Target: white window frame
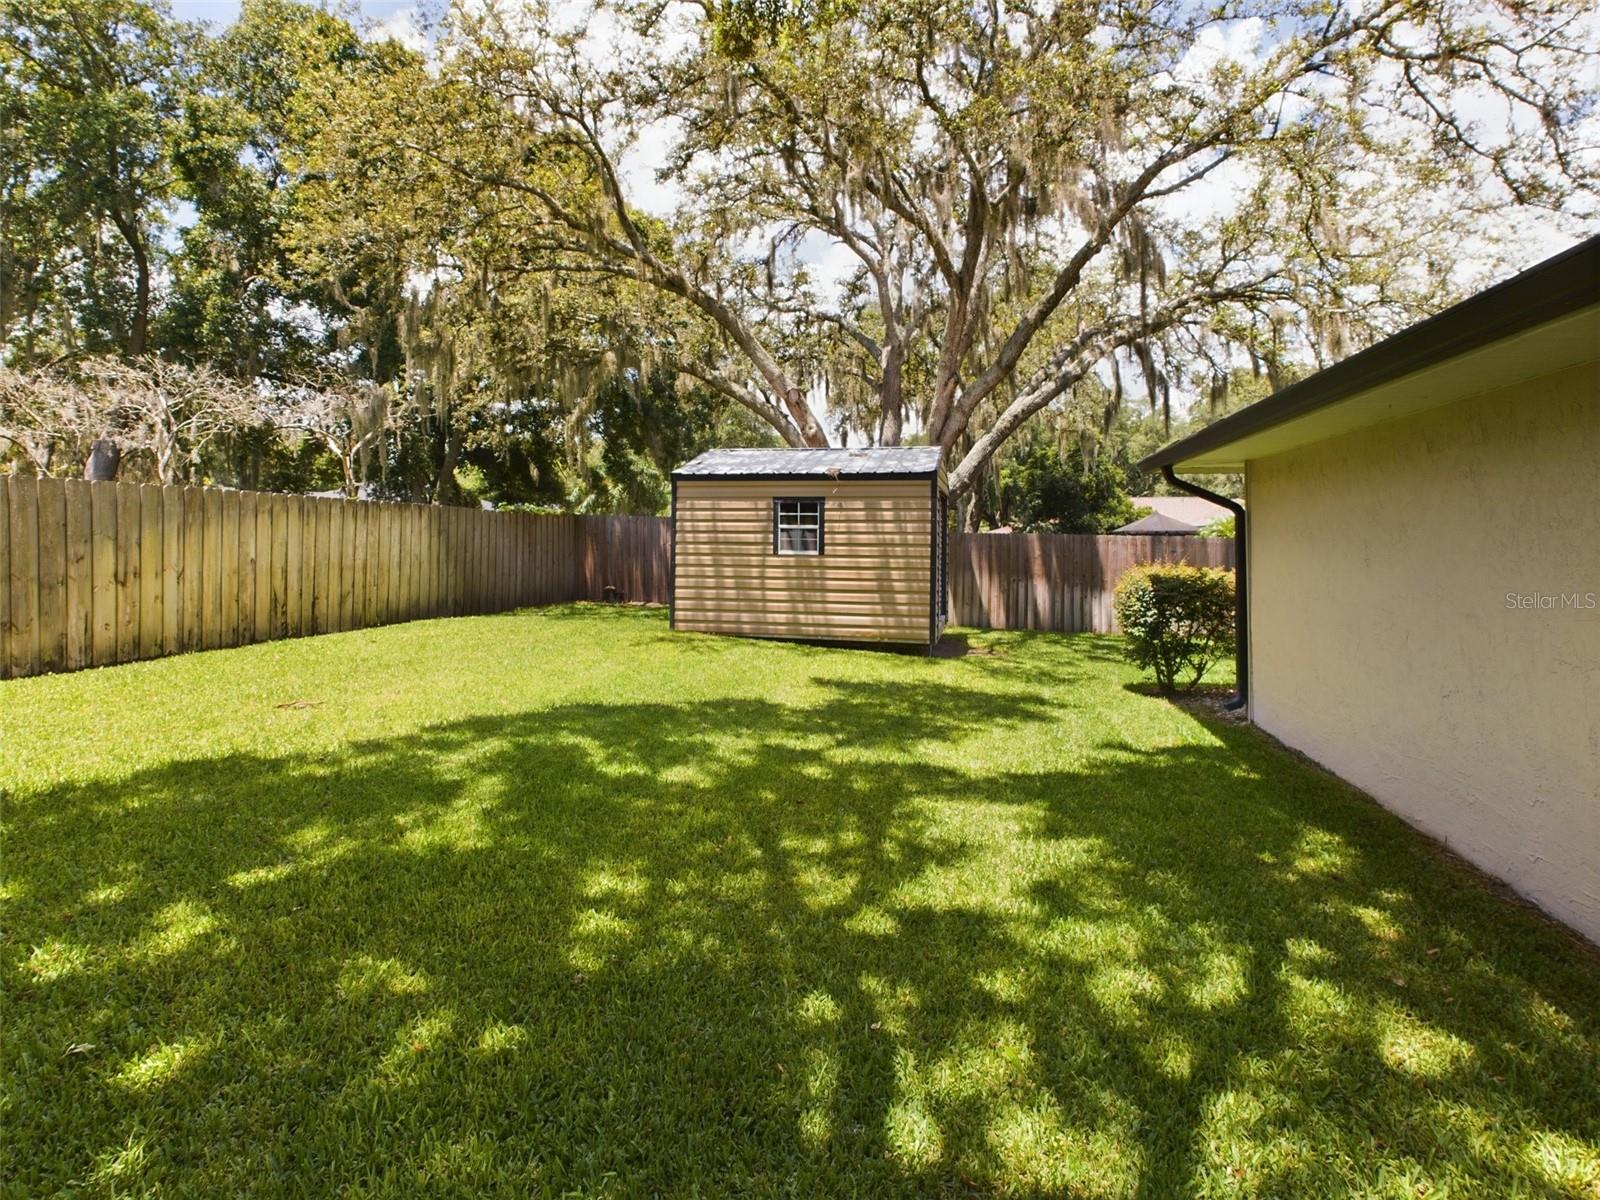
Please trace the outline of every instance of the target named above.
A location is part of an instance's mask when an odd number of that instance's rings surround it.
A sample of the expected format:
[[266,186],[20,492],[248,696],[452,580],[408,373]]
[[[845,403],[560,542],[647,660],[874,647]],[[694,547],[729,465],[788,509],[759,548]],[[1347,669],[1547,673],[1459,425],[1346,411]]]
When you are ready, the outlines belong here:
[[[811,496],[782,496],[773,499],[773,554],[787,557],[819,557],[823,555],[825,544],[826,502],[824,498]],[[785,532],[793,530],[814,530],[816,534],[815,549],[800,549],[786,548]],[[814,513],[807,510],[805,506],[814,506]],[[786,514],[785,506],[792,506]]]

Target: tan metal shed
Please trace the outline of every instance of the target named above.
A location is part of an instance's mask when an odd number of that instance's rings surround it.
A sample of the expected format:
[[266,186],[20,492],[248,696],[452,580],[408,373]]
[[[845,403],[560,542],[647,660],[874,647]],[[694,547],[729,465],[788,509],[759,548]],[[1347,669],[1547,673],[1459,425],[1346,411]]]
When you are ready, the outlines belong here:
[[674,471],[672,479],[673,561],[671,620],[673,629],[757,637],[934,646],[946,622],[948,486],[938,446],[857,449],[736,449],[708,451]]

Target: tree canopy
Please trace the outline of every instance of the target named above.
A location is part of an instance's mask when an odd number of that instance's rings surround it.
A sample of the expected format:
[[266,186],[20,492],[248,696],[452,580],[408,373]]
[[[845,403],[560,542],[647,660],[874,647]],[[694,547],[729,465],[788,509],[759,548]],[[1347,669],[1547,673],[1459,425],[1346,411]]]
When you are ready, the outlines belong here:
[[84,435],[70,420],[52,433],[37,398],[73,380],[106,391],[98,357],[177,364],[231,379],[260,401],[182,460],[218,479],[379,489],[414,498],[603,507],[659,507],[673,461],[714,443],[937,443],[972,514],[997,519],[1005,495],[1066,469],[1090,497],[1135,440],[1218,410],[1435,310],[1475,283],[1521,251],[1496,242],[1514,209],[1571,232],[1595,214],[1594,17],[1555,0],[1237,0],[1217,6],[1117,0],[959,5],[927,0],[566,4],[493,0],[449,8],[419,51],[367,33],[336,14],[292,0],[245,0],[237,20],[220,30],[176,22],[160,0],[0,0],[0,251],[0,359],[14,368],[0,425],[18,462],[67,463]]
[[[909,0],[777,9],[615,2],[582,17],[538,2],[476,5],[443,31],[450,69],[440,89],[464,88],[473,100],[447,131],[418,132],[406,148],[445,167],[487,204],[508,206],[535,235],[532,269],[627,280],[679,303],[709,330],[682,365],[801,446],[849,434],[893,444],[912,434],[947,448],[960,492],[1023,424],[1106,363],[1130,363],[1137,384],[1164,410],[1175,386],[1225,382],[1238,355],[1270,363],[1297,349],[1327,359],[1442,302],[1459,240],[1505,203],[1589,212],[1596,167],[1575,133],[1593,101],[1583,89],[1583,19],[1563,5],[1412,0],[1357,4],[1247,0],[1218,7],[1110,2],[965,5]],[[659,141],[660,175],[683,194],[673,218],[659,221],[635,202],[624,156],[643,139]],[[832,296],[801,251],[822,243],[850,259]],[[834,429],[817,417],[819,391]]]

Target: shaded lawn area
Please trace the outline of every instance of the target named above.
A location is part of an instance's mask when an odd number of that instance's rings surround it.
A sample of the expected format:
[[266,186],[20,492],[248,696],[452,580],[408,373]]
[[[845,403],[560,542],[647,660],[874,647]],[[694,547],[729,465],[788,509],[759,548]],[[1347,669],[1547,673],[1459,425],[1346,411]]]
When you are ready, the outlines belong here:
[[4,1194],[38,1196],[79,1185],[99,1195],[729,1194],[1600,1195],[1600,966],[1575,940],[1492,892],[1361,796],[1239,728],[1215,725],[1130,687],[1110,638],[972,633],[993,655],[935,659],[669,634],[661,612],[579,607],[422,623],[0,685],[4,746]]

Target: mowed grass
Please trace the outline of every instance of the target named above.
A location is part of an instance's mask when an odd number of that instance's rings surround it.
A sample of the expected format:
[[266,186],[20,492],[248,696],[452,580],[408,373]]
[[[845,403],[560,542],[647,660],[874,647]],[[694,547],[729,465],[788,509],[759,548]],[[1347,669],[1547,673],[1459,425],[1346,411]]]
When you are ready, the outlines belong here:
[[599,1195],[1600,1196],[1600,966],[1576,940],[1499,896],[1363,797],[1238,727],[1215,725],[1139,690],[1110,638],[968,634],[979,655],[942,659],[669,634],[663,612],[580,607],[416,624],[4,684],[3,1186],[6,1196]]

